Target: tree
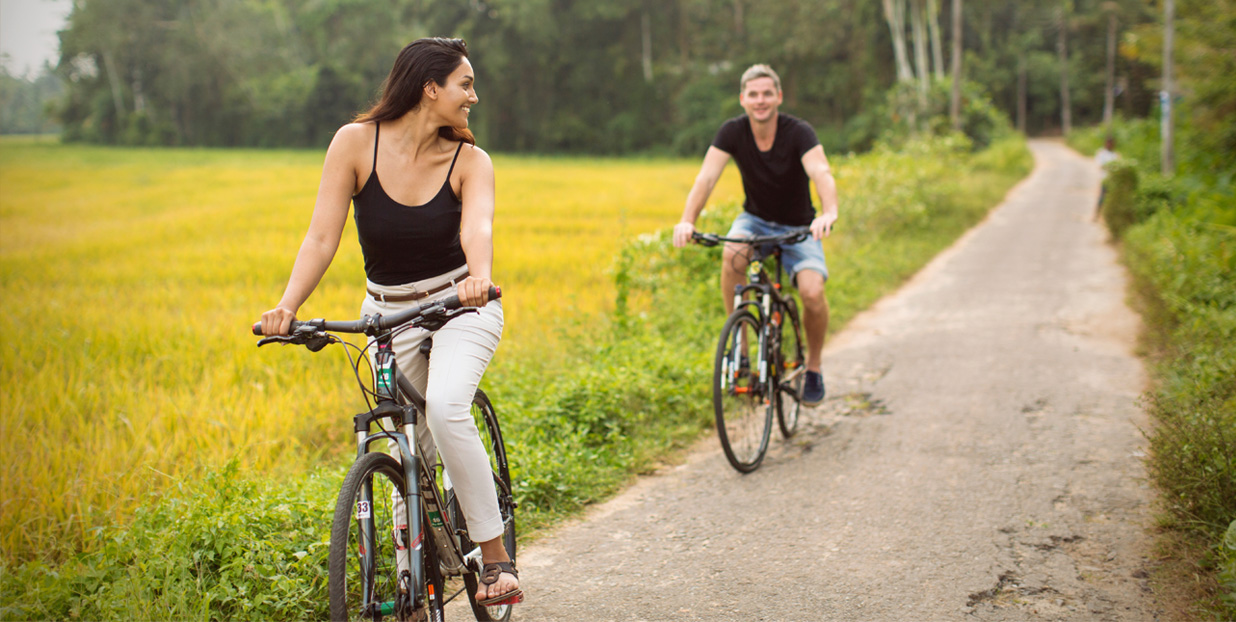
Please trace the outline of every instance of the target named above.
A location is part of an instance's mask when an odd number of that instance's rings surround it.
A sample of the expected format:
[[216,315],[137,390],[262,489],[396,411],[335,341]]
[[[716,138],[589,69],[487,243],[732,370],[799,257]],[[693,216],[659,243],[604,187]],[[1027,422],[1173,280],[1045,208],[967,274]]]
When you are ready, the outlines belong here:
[[1061,4],[1057,9],[1057,50],[1059,59],[1061,115],[1061,128],[1066,135],[1071,132],[1071,108],[1069,82],[1069,61],[1067,37],[1068,28],[1069,0],[1062,0]]
[[950,118],[954,129],[959,130],[961,126],[961,80],[963,24],[962,15],[961,0],[953,0],[952,5],[953,33],[952,72],[952,85],[950,101]]

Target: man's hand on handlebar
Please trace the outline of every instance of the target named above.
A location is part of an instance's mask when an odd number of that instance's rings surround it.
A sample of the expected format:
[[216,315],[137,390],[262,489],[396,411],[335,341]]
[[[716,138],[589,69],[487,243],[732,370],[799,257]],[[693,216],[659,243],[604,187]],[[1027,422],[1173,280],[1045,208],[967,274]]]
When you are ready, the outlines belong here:
[[674,226],[673,235],[673,245],[677,248],[682,248],[692,241],[692,234],[696,231],[693,223],[681,222]]
[[837,219],[837,214],[835,213],[825,213],[814,219],[811,224],[810,228],[812,235],[815,240],[820,240],[824,237],[828,237],[831,233],[834,224]]

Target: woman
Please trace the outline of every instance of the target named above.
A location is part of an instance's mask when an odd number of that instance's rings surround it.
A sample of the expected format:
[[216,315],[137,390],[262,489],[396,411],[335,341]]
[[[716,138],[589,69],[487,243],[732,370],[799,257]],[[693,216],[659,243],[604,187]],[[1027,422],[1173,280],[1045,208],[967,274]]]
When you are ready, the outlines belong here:
[[337,132],[329,147],[308,233],[299,251],[285,292],[277,306],[261,316],[265,334],[287,334],[292,319],[320,280],[335,255],[352,201],[367,275],[367,295],[362,306],[363,314],[390,313],[453,293],[467,306],[480,307],[479,312],[458,317],[434,334],[434,352],[428,367],[416,348],[429,334],[421,329],[404,330],[394,340],[398,366],[426,394],[427,425],[456,490],[471,538],[480,544],[484,567],[476,598],[482,604],[509,604],[522,601],[517,574],[501,541],[503,527],[487,457],[470,412],[472,397],[500,339],[503,320],[501,303],[487,299],[491,283],[494,176],[491,158],[477,146],[467,126],[471,106],[478,102],[465,42],[459,39],[426,38],[411,43],[399,53],[376,105]]

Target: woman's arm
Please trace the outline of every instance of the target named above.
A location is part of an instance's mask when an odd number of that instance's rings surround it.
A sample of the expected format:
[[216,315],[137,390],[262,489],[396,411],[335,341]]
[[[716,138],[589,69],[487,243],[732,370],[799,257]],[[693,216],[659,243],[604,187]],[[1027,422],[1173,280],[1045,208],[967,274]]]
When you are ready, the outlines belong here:
[[495,184],[492,160],[482,149],[469,145],[467,162],[462,172],[461,187],[462,206],[460,240],[471,276],[458,285],[457,292],[465,306],[482,306],[488,302],[488,290],[492,283],[493,245],[493,221],[495,210]]
[[298,253],[285,291],[277,306],[262,315],[263,332],[267,335],[286,334],[296,313],[315,288],[331,263],[338,247],[347,216],[357,177],[354,161],[358,149],[363,150],[366,136],[360,130],[362,126],[354,124],[342,127],[332,141],[326,155],[323,172],[308,231]]

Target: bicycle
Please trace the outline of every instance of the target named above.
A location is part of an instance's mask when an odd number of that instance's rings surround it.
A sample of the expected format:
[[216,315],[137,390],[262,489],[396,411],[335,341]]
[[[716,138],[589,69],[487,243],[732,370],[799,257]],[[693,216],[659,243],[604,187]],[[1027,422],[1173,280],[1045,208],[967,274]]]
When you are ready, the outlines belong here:
[[[738,472],[749,473],[758,468],[767,453],[774,411],[782,437],[789,438],[795,433],[799,418],[806,369],[803,336],[797,302],[793,296],[782,292],[781,246],[798,243],[812,234],[804,227],[780,235],[733,238],[698,232],[693,233],[693,240],[705,246],[715,246],[723,242],[744,244],[749,247],[748,283],[735,286],[733,311],[723,326],[717,348],[713,380],[713,398],[718,436],[727,459]],[[773,259],[775,278],[771,277],[765,263],[769,258]]]
[[[512,604],[483,606],[474,598],[482,565],[480,549],[469,538],[455,492],[439,460],[428,460],[425,448],[416,438],[415,425],[425,411],[425,398],[398,368],[391,346],[394,335],[413,326],[435,331],[455,317],[477,310],[463,307],[454,295],[386,316],[377,314],[353,321],[294,321],[288,335],[261,338],[259,346],[271,343],[302,345],[314,353],[335,342],[357,350],[355,362],[348,356],[370,410],[353,417],[358,456],[344,479],[335,507],[328,558],[328,586],[331,620],[420,620],[442,622],[445,605],[465,590],[478,622],[505,622],[511,617]],[[504,529],[502,539],[513,564],[516,552],[514,512],[516,508],[505,449],[496,413],[488,397],[478,388],[472,403],[472,413],[489,458]],[[365,349],[376,347],[372,390],[361,378],[360,367],[365,351],[331,333],[365,334],[371,338]],[[370,449],[380,439],[397,443],[400,459]],[[446,578],[462,577],[465,588],[444,599]],[[429,359],[432,336],[420,344],[420,353]],[[499,288],[490,287],[490,300],[501,297]],[[261,335],[260,321],[251,330]]]

